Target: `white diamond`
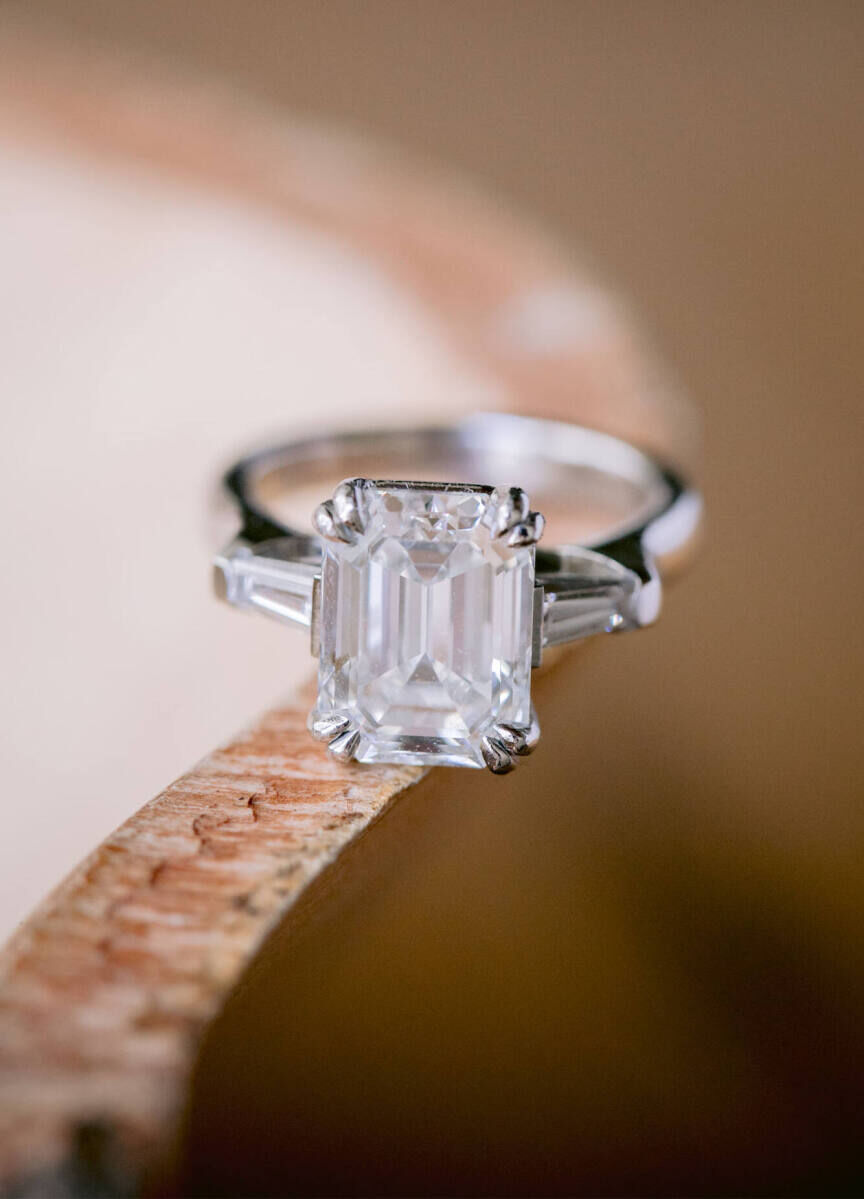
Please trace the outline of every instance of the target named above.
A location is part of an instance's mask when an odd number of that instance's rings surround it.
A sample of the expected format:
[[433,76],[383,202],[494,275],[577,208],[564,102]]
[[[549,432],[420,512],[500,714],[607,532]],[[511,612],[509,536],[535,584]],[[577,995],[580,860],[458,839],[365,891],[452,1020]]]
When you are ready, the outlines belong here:
[[383,483],[365,486],[365,531],[352,543],[327,541],[323,566],[319,693],[314,717],[343,716],[360,736],[355,756],[359,761],[484,766],[480,742],[498,724],[529,725],[534,568],[534,547],[507,547],[505,538],[494,538],[491,526],[495,500],[487,488],[418,486]]

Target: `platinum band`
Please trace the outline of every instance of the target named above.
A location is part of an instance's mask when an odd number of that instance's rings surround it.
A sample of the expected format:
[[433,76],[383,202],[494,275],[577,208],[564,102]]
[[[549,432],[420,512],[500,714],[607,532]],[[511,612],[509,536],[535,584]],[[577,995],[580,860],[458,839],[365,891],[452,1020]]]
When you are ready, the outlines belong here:
[[525,481],[535,494],[553,480],[557,504],[571,496],[572,509],[596,492],[614,498],[623,516],[584,543],[536,548],[533,665],[539,666],[543,648],[579,640],[592,634],[645,627],[657,618],[661,600],[661,573],[692,544],[701,518],[701,499],[678,474],[626,441],[582,426],[509,414],[481,413],[452,424],[412,430],[363,431],[308,438],[270,448],[244,458],[227,472],[223,484],[242,516],[239,536],[215,559],[215,585],[219,595],[239,608],[255,609],[277,619],[311,630],[312,651],[316,654],[322,553],[320,538],[283,522],[262,502],[262,491],[274,483],[290,488],[324,477],[366,475],[394,478],[387,464],[411,465],[413,475],[429,477],[429,462],[446,461],[451,480],[507,486]]

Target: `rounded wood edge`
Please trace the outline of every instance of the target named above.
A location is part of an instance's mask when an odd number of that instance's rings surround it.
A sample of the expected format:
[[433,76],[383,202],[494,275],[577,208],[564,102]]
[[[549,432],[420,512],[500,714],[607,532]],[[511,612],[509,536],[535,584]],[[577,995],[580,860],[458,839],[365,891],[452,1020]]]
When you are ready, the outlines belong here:
[[[127,1188],[135,1185],[144,1162],[151,1167],[182,1108],[184,1083],[201,1032],[265,940],[308,886],[424,773],[420,768],[345,768],[308,738],[305,724],[308,700],[300,699],[265,716],[247,732],[203,760],[117,829],[50,897],[4,949],[0,963],[0,1176],[14,1193],[31,1180],[35,1194],[49,1173],[56,1184],[92,1167]],[[100,1144],[98,1164],[86,1158]]]

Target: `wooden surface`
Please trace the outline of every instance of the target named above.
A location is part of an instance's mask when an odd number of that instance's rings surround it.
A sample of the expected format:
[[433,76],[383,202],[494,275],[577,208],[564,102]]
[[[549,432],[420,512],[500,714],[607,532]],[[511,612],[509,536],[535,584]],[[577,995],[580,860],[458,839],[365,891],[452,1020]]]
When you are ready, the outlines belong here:
[[0,1176],[8,1184],[46,1171],[72,1177],[89,1166],[75,1157],[76,1136],[87,1126],[102,1127],[107,1140],[91,1167],[122,1190],[146,1168],[155,1171],[178,1122],[197,1040],[272,929],[285,916],[300,893],[369,827],[423,771],[405,768],[347,769],[334,763],[311,742],[305,727],[308,696],[273,713],[173,784],[122,826],[58,889],[6,948],[0,965]]
[[[354,846],[364,855],[374,824],[424,772],[416,769],[341,767],[330,761],[304,732],[310,695],[304,693],[210,756],[128,820],[52,894],[5,948],[0,966],[0,1180],[12,1194],[170,1187],[173,1154],[201,1040],[275,928],[286,930],[298,899]],[[427,178],[355,143],[332,142],[199,89],[174,112],[168,129],[159,114],[172,110],[172,87],[99,58],[89,63],[24,38],[5,49],[6,133],[35,142],[59,140],[66,151],[129,159],[228,193],[300,227],[323,229],[363,252],[436,321],[457,362],[479,363],[518,409],[579,417],[666,447],[682,440],[681,410],[671,403],[619,310],[569,267],[554,244],[459,185]],[[447,792],[468,796],[472,780],[447,772]]]

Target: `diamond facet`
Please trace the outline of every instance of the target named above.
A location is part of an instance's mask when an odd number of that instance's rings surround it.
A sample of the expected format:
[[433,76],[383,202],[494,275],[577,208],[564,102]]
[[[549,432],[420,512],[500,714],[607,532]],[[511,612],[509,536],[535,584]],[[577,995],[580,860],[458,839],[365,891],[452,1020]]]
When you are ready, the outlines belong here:
[[487,487],[380,482],[363,486],[363,528],[349,540],[326,540],[323,564],[319,693],[312,721],[340,720],[358,738],[352,749],[357,761],[484,766],[483,741],[500,725],[527,726],[531,723],[530,684],[534,586],[534,545],[510,545],[497,526],[499,497]]

